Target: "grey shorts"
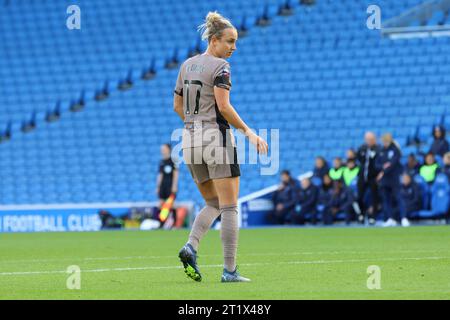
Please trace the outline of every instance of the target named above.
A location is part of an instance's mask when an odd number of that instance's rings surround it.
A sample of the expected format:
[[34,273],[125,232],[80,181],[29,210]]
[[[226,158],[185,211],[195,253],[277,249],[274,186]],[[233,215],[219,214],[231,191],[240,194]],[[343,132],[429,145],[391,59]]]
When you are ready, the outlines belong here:
[[231,146],[229,147],[196,147],[183,149],[183,158],[188,167],[191,174],[196,183],[202,183],[212,179],[216,179],[234,177],[240,176],[240,168],[237,159],[236,147]]

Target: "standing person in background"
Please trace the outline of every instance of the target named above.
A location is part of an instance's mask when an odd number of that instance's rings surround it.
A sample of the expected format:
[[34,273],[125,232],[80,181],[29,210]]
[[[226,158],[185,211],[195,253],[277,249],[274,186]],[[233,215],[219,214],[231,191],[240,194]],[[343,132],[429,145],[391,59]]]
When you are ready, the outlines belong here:
[[449,151],[449,144],[445,137],[445,128],[442,126],[435,126],[433,129],[433,137],[434,139],[429,151],[429,153],[443,157],[445,153]]
[[407,164],[405,170],[405,174],[406,172],[409,176],[413,177],[418,174],[419,174],[420,169],[420,165],[416,157],[412,152],[411,155],[410,153],[407,160]]
[[[161,146],[160,150],[162,159],[159,164],[159,172],[157,177],[156,188],[156,192],[159,198],[160,202],[160,210],[163,205],[168,198],[173,194],[175,197],[178,190],[178,179],[179,173],[177,165],[173,161],[171,157],[171,145],[167,143]],[[171,208],[171,212],[175,221],[176,219],[175,210]]]
[[272,200],[274,205],[274,210],[269,214],[268,219],[272,224],[284,224],[292,218],[296,203],[298,199],[298,189],[295,180],[291,176],[289,171],[283,170],[281,174],[281,183],[276,192],[274,192]]
[[335,157],[333,161],[333,169],[332,167],[329,171],[329,178],[331,178],[333,180],[338,180],[342,178],[342,176],[344,168],[342,161],[343,160],[339,157]]
[[379,171],[377,178],[380,188],[383,201],[383,210],[387,219],[383,226],[387,227],[397,225],[397,222],[394,216],[394,207],[397,206],[400,214],[401,222],[402,226],[406,227],[410,225],[409,221],[406,217],[403,200],[402,199],[400,189],[400,176],[403,170],[402,166],[400,162],[401,156],[401,152],[399,146],[393,139],[391,133],[387,133],[382,136],[383,147],[381,150],[377,162],[377,167]]
[[[380,152],[380,148],[377,143],[376,135],[372,132],[366,132],[364,137],[365,143],[358,148],[357,155],[357,160],[361,169],[358,175],[357,187],[358,193],[358,204],[362,214],[358,218],[358,220],[363,223],[364,217],[368,217],[369,224],[374,225],[379,206],[379,196],[377,180],[378,170],[376,166],[376,162]],[[366,206],[365,196],[368,188],[370,190],[371,200],[370,206]]]
[[439,165],[436,163],[434,155],[432,153],[428,153],[425,157],[425,162],[420,168],[420,174],[425,181],[426,182],[431,185],[434,181],[439,168]]
[[328,174],[329,168],[329,167],[324,157],[320,156],[317,156],[315,160],[315,166],[313,172],[313,176],[322,179],[325,174]]

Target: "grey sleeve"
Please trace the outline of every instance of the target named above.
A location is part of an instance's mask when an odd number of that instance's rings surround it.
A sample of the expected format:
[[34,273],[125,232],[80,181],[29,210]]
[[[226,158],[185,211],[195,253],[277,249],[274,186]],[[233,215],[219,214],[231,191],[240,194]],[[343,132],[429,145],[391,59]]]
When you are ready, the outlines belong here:
[[232,89],[231,88],[231,75],[230,66],[228,62],[224,62],[217,68],[213,76],[214,82],[213,80],[214,86],[215,86],[228,90]]
[[182,76],[183,64],[180,68],[177,79],[176,84],[174,91],[174,93],[180,96],[183,96],[183,87]]

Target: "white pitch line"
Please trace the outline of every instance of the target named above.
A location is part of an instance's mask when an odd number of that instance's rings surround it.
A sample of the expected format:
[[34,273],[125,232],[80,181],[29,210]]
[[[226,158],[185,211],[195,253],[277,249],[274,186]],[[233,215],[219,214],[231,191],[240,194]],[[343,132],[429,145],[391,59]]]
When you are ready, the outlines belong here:
[[[438,257],[411,257],[401,258],[361,259],[335,260],[324,260],[300,261],[274,262],[276,263],[266,262],[248,263],[238,264],[241,266],[253,267],[254,266],[279,265],[298,264],[328,264],[351,263],[361,262],[390,261],[408,261],[412,260],[416,261],[427,260],[437,260],[450,259],[450,257]],[[133,267],[111,268],[93,269],[81,270],[81,272],[86,273],[109,272],[132,271],[174,269],[181,269],[181,266],[151,266],[147,267]],[[65,270],[57,270],[53,271],[35,271],[13,272],[4,272],[0,273],[0,276],[32,275],[56,274],[67,273]],[[202,268],[218,268],[224,266],[221,264],[213,264],[209,265],[203,265]]]
[[[119,260],[135,260],[176,258],[176,253],[171,255],[159,256],[127,256],[123,257],[119,256],[105,257],[92,257],[70,258],[29,259],[7,260],[0,260],[0,264],[15,263],[51,262],[74,261],[72,262],[81,261],[96,261]],[[241,253],[238,255],[242,257],[249,256],[285,256],[308,255],[329,255],[352,254],[369,255],[386,254],[409,253],[422,253],[420,252],[430,253],[430,250],[399,250],[397,251],[372,251],[368,252],[356,251],[328,251],[306,252],[290,252],[284,253],[280,252],[258,253]],[[200,254],[201,257],[222,257],[222,254]],[[443,250],[435,250],[435,252],[447,252]]]

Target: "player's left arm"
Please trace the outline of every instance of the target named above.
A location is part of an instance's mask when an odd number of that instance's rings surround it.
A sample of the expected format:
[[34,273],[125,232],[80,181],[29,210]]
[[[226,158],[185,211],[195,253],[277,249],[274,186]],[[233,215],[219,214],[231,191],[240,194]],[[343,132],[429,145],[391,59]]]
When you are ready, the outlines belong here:
[[251,131],[245,122],[243,121],[234,108],[230,103],[229,92],[228,90],[214,85],[214,94],[219,111],[227,121],[230,124],[235,128],[242,131],[252,144],[256,146],[258,152],[263,154],[267,154],[268,150],[268,145],[266,141]]
[[178,189],[178,186],[179,172],[177,168],[174,168],[173,175],[171,191],[173,193],[177,193]]

